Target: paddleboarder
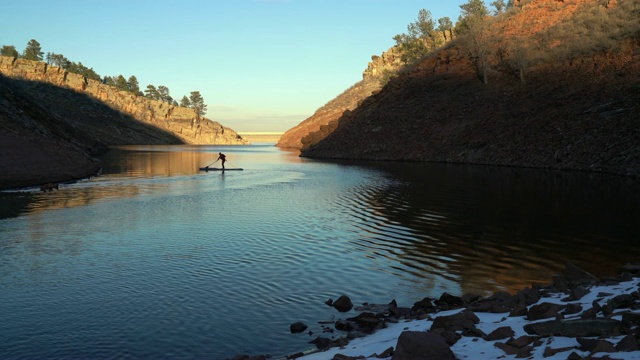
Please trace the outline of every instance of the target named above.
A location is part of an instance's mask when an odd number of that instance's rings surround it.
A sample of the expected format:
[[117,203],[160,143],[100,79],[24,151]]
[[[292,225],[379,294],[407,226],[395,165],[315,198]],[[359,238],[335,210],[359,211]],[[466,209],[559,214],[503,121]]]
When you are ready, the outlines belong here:
[[219,156],[217,160],[221,160],[222,168],[223,172],[225,169],[225,165],[224,165],[226,161],[226,156],[222,153],[220,151]]

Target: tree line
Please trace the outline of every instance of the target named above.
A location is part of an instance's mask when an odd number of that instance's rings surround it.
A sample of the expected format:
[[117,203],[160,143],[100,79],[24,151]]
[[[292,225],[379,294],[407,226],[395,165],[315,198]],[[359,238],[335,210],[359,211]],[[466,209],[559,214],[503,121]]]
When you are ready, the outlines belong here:
[[469,0],[464,4],[460,5],[461,13],[455,24],[449,17],[439,18],[437,22],[433,19],[430,11],[423,9],[419,11],[417,20],[409,24],[407,33],[403,33],[395,36],[396,45],[401,49],[401,59],[406,64],[415,63],[432,51],[450,41],[457,40],[475,66],[482,81],[487,83],[488,61],[490,50],[487,37],[483,32],[486,19],[491,15],[497,16],[504,13],[515,6],[516,0],[495,0],[490,4],[495,9],[491,12],[482,0]]
[[[429,52],[441,46],[445,43],[454,39],[454,36],[463,35],[467,33],[475,26],[477,22],[481,22],[486,16],[490,15],[489,9],[487,8],[482,0],[469,0],[467,3],[460,5],[461,13],[455,25],[450,17],[445,16],[435,21],[432,16],[431,12],[425,9],[419,11],[417,20],[411,23],[407,27],[407,33],[398,34],[392,38],[402,50],[402,60],[406,63],[412,63],[421,58]],[[503,13],[514,6],[514,0],[495,0],[491,4],[495,9],[492,14],[498,15]]]
[[39,42],[31,38],[21,55],[13,45],[3,45],[0,49],[0,55],[36,61],[44,61],[50,65],[59,67],[69,72],[81,75],[88,79],[95,80],[107,85],[117,88],[118,90],[130,92],[137,96],[143,96],[150,99],[162,101],[177,106],[185,107],[193,109],[201,117],[206,113],[207,107],[202,96],[199,91],[191,91],[189,97],[183,96],[179,103],[170,94],[169,88],[163,85],[156,86],[151,84],[147,85],[145,90],[141,91],[136,76],[132,75],[127,79],[122,75],[102,77],[91,68],[84,65],[80,62],[75,62],[71,61],[61,54],[47,52],[45,55]]

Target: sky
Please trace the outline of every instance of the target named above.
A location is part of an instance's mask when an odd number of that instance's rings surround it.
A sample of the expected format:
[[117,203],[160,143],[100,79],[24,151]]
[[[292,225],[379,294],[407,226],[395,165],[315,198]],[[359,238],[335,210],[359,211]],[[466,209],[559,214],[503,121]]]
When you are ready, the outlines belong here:
[[68,59],[94,69],[101,76],[136,76],[143,91],[148,84],[168,86],[172,98],[179,100],[192,91],[199,91],[208,107],[206,117],[239,132],[284,132],[311,116],[315,111],[361,79],[372,55],[380,55],[394,45],[393,36],[407,32],[407,25],[416,20],[420,9],[428,9],[435,20],[448,15],[455,23],[463,0],[54,0],[22,0],[3,3],[0,18],[0,45],[13,45],[21,54],[30,39],[38,40],[44,53],[50,52],[64,55]]

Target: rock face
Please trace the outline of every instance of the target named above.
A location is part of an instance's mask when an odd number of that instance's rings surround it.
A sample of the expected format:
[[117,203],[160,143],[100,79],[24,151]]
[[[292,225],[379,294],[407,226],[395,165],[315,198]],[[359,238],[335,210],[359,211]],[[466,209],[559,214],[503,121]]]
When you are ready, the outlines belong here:
[[[59,87],[72,90],[108,105],[114,109],[137,120],[171,133],[183,143],[196,144],[244,145],[248,142],[231,129],[211,120],[200,117],[191,109],[171,105],[161,101],[153,100],[124,91],[120,91],[115,88],[101,83],[47,64],[46,63],[0,56],[0,73],[11,78],[50,84]],[[109,144],[135,144],[126,138],[111,140]],[[44,99],[45,94],[36,91],[32,95],[41,100],[49,100],[53,103],[62,99]],[[81,113],[89,109],[76,108],[72,110]]]

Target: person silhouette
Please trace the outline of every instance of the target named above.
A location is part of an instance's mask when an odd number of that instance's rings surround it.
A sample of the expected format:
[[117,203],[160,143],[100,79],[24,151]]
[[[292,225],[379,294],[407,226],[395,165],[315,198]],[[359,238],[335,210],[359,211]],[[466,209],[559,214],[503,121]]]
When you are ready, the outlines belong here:
[[226,156],[222,153],[220,151],[219,155],[218,160],[221,160],[222,168],[223,172],[225,169]]

